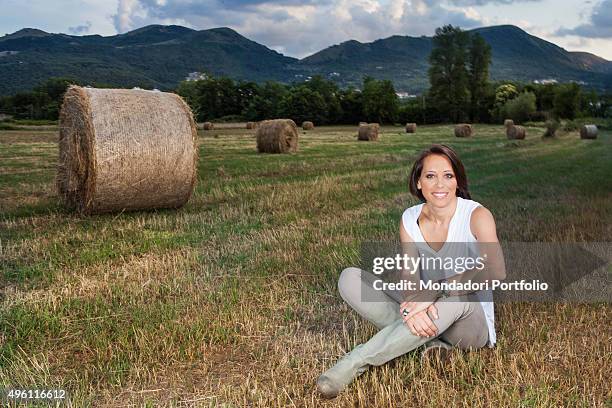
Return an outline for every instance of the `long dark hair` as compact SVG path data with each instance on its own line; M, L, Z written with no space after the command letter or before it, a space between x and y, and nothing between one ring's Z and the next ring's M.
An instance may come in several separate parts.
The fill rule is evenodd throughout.
M421 176L423 165L425 158L433 154L445 156L451 163L457 182L456 196L466 199L471 199L469 191L467 178L464 166L454 150L450 147L442 144L434 144L427 149L422 151L414 163L409 178L409 189L412 195L417 196L422 202L426 201L421 191L417 187L417 183Z

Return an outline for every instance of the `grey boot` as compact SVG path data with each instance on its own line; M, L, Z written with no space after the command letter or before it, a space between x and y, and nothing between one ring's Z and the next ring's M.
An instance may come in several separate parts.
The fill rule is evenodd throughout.
M413 335L405 325L402 319L399 319L381 330L366 343L356 346L353 350L338 361L335 365L320 376L317 381L317 388L324 397L331 398L336 396L359 375L368 369L369 365L379 366L428 342L431 338Z
M319 376L317 380L317 387L320 393L326 398L334 398L349 384L357 377L368 370L368 365L363 363L363 356L359 355L359 351L364 345L358 345L349 353L344 356L332 367Z

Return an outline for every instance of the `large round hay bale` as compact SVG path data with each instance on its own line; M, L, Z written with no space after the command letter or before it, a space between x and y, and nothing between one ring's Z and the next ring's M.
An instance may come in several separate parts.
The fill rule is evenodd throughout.
M407 123L405 129L406 133L415 133L417 128L417 127L416 123Z
M214 124L211 122L204 122L203 125L203 130L213 130L214 128Z
M57 184L59 193L66 205L85 214L161 208L179 208L187 202L193 191L197 175L197 129L188 105L177 94L155 91L116 89L99 89L70 86L65 94L60 117L59 155Z
M596 125L583 125L580 130L580 135L581 139L596 139L598 131L598 129Z
M358 132L358 140L370 141L374 141L378 140L379 132L379 127L380 127L378 123L369 123L371 124L360 125Z
M508 127L514 126L514 123L512 119L506 119L504 122L504 127L506 128L510 128Z
M456 137L469 137L473 135L473 128L471 124L456 124L455 127L454 132Z
M297 151L298 147L298 134L297 127L294 121L290 119L276 119L272 120L266 120L259 123L256 133L257 148L258 152L273 153L284 153Z
M304 130L310 130L314 129L314 126L313 122L309 121L304 121L302 124L303 131Z
M508 139L525 139L526 135L526 129L522 126L513 125L506 128L506 135Z
M246 129L255 129L257 126L257 122L250 121L246 123Z

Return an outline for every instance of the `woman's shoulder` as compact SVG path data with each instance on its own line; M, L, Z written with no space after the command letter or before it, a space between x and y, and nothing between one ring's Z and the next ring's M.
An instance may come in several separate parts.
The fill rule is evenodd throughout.
M485 239L491 239L496 236L496 227L494 217L490 210L483 206L480 205L473 209L470 219L470 229L472 233L479 241Z
M419 203L404 210L402 217L404 219L409 218L413 218L419 214L422 208L424 203Z
M490 216L493 214L485 206L478 202L470 199L466 199L459 197L458 198L462 203L464 209L470 213L472 217L480 218Z
M418 237L418 233L416 224L416 220L418 217L422 207L423 203L407 208L403 213L401 219L401 224L404 230L408 235L410 240L414 241Z
M457 197L461 206L467 211L471 213L480 207L484 208L484 206L478 202L470 199L466 199L461 197Z

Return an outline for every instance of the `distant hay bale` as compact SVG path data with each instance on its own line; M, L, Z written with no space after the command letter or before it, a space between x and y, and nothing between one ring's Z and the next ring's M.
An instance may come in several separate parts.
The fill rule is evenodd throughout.
M203 130L213 130L214 128L214 124L211 122L204 122L203 125Z
M314 126L313 122L309 121L304 121L302 124L303 131L304 130L310 130L314 129Z
M415 133L416 131L417 126L416 123L407 123L405 129L406 133Z
M378 123L372 123L359 126L358 135L358 140L370 141L374 141L378 140L379 132L379 127L380 127Z
M513 139L511 140L520 139L525 139L526 135L526 129L522 126L513 125L506 128L506 135L508 139Z
M366 122L359 122L359 126L365 125L369 124Z
M504 122L504 127L508 128L509 127L514 126L514 123L512 119L506 119Z
M193 191L197 176L197 129L188 105L177 94L142 90L84 88L71 85L65 94L60 116L59 154L57 184L59 194L67 206L84 214L163 208L179 208L187 202Z
M581 139L596 139L598 133L598 129L596 125L583 125L580 130L580 135Z
M473 135L473 128L471 124L457 124L455 127L454 132L456 137L469 137Z
M246 129L255 129L257 126L257 122L250 121L246 123Z
M297 127L294 121L290 119L275 119L273 120L267 120L260 122L256 132L257 148L258 152L273 153L285 153L298 151L298 134Z

